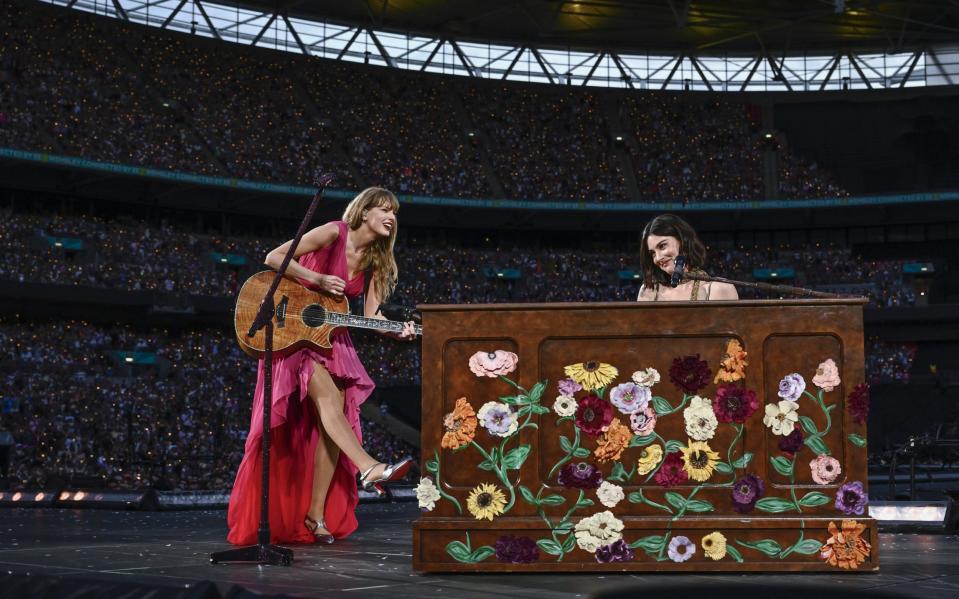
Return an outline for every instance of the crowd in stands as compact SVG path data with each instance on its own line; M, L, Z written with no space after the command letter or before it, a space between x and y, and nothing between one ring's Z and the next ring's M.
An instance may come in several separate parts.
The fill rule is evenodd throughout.
M883 341L877 337L872 337L866 340L865 349L865 357L867 381L872 385L891 382L897 382L908 384L910 380L910 374L917 350L917 346L912 343L893 343Z
M165 222L151 224L130 218L111 219L50 213L21 213L6 209L0 215L0 247L7 257L0 265L0 280L91 286L131 291L145 290L184 295L231 296L249 273L258 270L265 254L285 239L238 237L196 233ZM625 250L558 249L516 242L508 247L467 247L450 238L439 241L419 240L415 230L401 233L396 252L401 275L394 301L411 305L422 303L489 303L509 301L602 301L635 299L641 280L619 277L621 271L638 271L638 255ZM752 280L755 269L788 267L796 271L792 284L868 296L876 307L915 305L915 291L902 273L902 264L925 256L911 256L903 260L868 261L844 247L716 249L706 268L713 274L739 280ZM247 265L237 266L217 262L213 253L240 255ZM520 274L518 279L491 277L487 271L515 270ZM67 238L81 241L80 250L57 245L55 241ZM740 291L743 297L759 297L746 287Z
M55 487L59 484L121 488L153 486L163 489L229 489L242 455L250 418L252 392L256 379L256 363L240 351L232 335L215 328L179 330L138 330L123 326L105 326L75 321L24 321L9 319L0 322L0 377L3 399L0 429L12 432L15 442L9 473L12 484L34 488ZM415 450L371 421L363 424L365 443L374 456L389 461ZM152 355L147 364L129 364L116 352L145 351Z
M235 178L310 185L319 170L337 173L336 185L351 190L372 182L405 193L440 196L597 201L739 201L767 199L762 172L766 152L776 152L779 191L784 198L846 195L822 169L784 149L765 146L754 105L726 98L572 88L550 85L476 81L327 61L141 27L83 13L17 1L0 6L0 146L103 161ZM636 174L633 187L626 171ZM70 38L71 44L49 43Z

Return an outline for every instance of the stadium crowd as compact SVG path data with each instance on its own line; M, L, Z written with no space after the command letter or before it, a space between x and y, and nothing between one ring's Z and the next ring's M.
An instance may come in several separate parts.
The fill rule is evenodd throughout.
M309 185L319 170L336 172L338 186L355 189L368 182L383 185L402 193L443 196L592 201L751 201L767 199L762 177L764 157L769 150L778 156L778 188L783 199L846 195L822 169L783 148L769 149L758 126L755 105L727 98L572 88L545 85L473 81L302 57L126 24L81 13L16 1L0 6L0 146L108 162L235 178ZM635 189L628 183L627 170L635 173ZM71 44L50 44L58 39L71 39Z

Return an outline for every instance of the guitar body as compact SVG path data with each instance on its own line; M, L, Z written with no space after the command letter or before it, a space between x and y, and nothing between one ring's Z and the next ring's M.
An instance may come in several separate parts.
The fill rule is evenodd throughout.
M317 349L331 347L330 334L337 326L324 321L327 312L349 313L349 304L345 297L336 298L323 293L310 290L294 280L283 277L274 296L275 304L273 343L275 354L285 356L305 347ZM259 309L261 301L272 283L275 273L271 271L262 271L251 276L241 288L237 300L234 316L235 331L238 343L243 351L253 357L263 357L265 350L265 328L259 330L252 338L246 335Z

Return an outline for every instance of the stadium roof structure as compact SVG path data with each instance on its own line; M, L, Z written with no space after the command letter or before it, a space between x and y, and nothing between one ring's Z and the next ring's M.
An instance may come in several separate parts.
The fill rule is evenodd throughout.
M856 0L530 0L239 0L239 5L265 12L276 10L311 19L329 19L376 29L426 33L455 38L545 46L627 51L663 51L695 53L833 50L837 48L874 51L918 49L933 45L959 43L959 2L947 0L898 1Z
M422 71L482 78L558 84L644 89L724 91L809 91L939 86L959 84L959 0L882 1L878 0L589 0L580 2L552 0L40 0L49 3L198 35L325 58Z

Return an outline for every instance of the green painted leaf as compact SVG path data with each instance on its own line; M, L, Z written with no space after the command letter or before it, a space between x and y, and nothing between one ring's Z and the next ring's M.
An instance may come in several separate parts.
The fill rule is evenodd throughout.
M799 500L800 505L807 507L814 507L828 504L830 501L829 497L820 492L813 491L808 493Z
M516 414L517 419L521 418L525 416L532 411L532 407L530 406L524 406L517 411Z
M781 546L775 541L771 539L764 539L754 542L735 541L741 546L757 550L769 557L777 557L782 550Z
M802 427L808 435L815 435L819 432L814 422L810 417L801 415L799 417L799 421Z
M561 417L556 420L556 426L559 426L565 422L570 421L574 421L575 419L574 417L570 416L564 416L566 417Z
M595 390L595 394L601 399L605 398L604 397L605 391L605 387L600 387Z
M727 544L727 554L731 556L734 560L740 563L744 561L743 557L739 551L735 547L730 544Z
M629 447L644 447L650 444L657 439L655 435L651 435L639 436L635 435L630 439Z
M508 405L518 405L525 402L526 398L527 399L525 395L518 395L516 396L500 396L500 401Z
M563 550L566 554L571 551L575 548L576 544L576 539L575 535L570 535L563 541L562 546Z
M435 474L438 470L439 466L438 461L434 459L431 459L426 462L426 468L428 472Z
M744 469L748 466L751 461L753 457L753 453L748 452L733 462L733 467L737 469Z
M859 447L866 447L867 443L866 439L861 436L857 434L849 434L848 439L855 445Z
M492 471L494 467L494 465L490 462L487 460L485 460L481 462L476 466L479 468L486 471Z
M686 503L686 499L682 496L675 492L670 491L665 493L665 498L669 504L678 510L681 510Z
M644 501L642 493L637 491L638 492L632 492L627 495L627 500L631 503L644 503Z
M542 498L538 501L543 505L555 506L565 503L565 499L563 496L554 494Z
M767 498L763 498L757 501L756 508L764 512L779 513L794 510L795 506L792 502L774 497L769 497Z
M686 507L687 511L700 513L713 511L714 509L713 505L708 501L702 500L694 499L686 501Z
M568 454L572 453L573 450L571 440L565 436L560 436L559 438L560 446L563 451Z
M665 448L665 453L672 453L680 451L685 445L679 441L671 440L666 443Z
M534 413L539 415L546 414L550 412L549 408L540 404L534 404L530 407Z
M782 456L776 456L769 459L777 473L787 477L792 476L794 470L792 461Z
M488 546L481 546L474 551L470 556L471 563L478 563L490 557L495 554L495 548Z
M814 539L807 539L796 545L792 548L794 552L805 555L811 555L819 552L822 546L822 542Z
M465 563L471 563L470 560L471 553L467 546L460 541L451 541L446 547L447 553L457 561Z
M573 456L577 458L586 458L590 456L591 452L585 448L579 447L573 452Z
M584 498L577 502L576 507L577 509L587 507L594 505L594 504L593 500Z
M652 399L653 406L655 411L657 415L664 415L673 412L673 407L668 401L663 398L655 395Z
M823 454L830 455L830 452L828 448L819 436L811 436L804 439L804 444L807 446L817 455Z
M562 555L564 552L562 547L556 542L550 539L539 539L536 543L539 548L546 553L553 555Z
M733 468L728 464L724 462L718 462L715 467L716 471L725 474L729 474L733 472Z
M503 457L503 462L506 468L515 470L520 468L527 458L531 449L529 445L522 445L510 451Z
M638 548L648 553L657 553L660 549L665 541L665 536L648 536L636 540L629 544L629 548Z
M616 461L618 462L614 462L612 470L610 475L605 479L613 481L620 482L625 480L626 471L621 462Z
M536 498L528 488L520 484L519 490L522 497L526 502L536 506L540 505L540 500L537 500Z
M538 403L540 400L544 391L545 391L548 382L544 380L536 383L530 391L529 394L529 398L528 398L531 403Z

